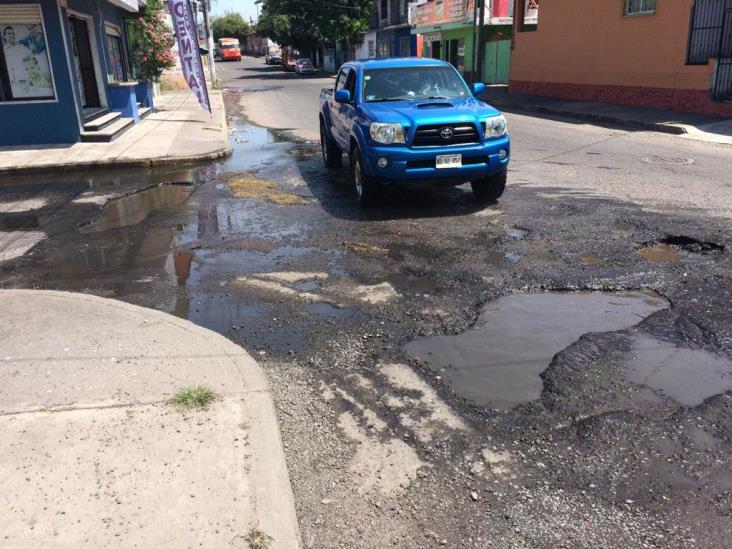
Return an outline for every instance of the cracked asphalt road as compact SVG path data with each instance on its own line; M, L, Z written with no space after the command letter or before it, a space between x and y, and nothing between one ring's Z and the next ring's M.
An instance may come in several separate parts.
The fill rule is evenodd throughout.
M419 192L392 191L373 212L356 211L344 186L345 170L325 172L315 142L318 91L330 78L297 78L247 58L242 63L218 64L230 118L234 156L224 163L189 169L147 172L113 172L0 180L0 220L4 240L0 274L1 287L65 289L107 296L167 311L222 333L251 352L267 370L273 385L305 547L723 547L732 533L731 422L728 361L732 358L730 149L667 136L508 114L514 153L507 192L498 204L482 209L466 187ZM424 337L465 334L493 320L491 305L505 295L551 292L561 295L625 295L629 291L646 293L662 305L616 331L597 330L590 320L577 339L547 360L539 385L540 396L506 408L482 405L453 389L452 376L466 370L459 357L448 364L406 352L404 345ZM482 382L490 381L490 372L478 370ZM667 356L684 356L681 367ZM552 319L563 327L575 319Z

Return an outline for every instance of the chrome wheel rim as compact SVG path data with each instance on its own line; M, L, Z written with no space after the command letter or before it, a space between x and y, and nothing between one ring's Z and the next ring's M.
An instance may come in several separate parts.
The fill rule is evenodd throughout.
M355 163L354 172L354 184L356 192L358 197L361 197L363 192L363 185L360 160L356 159Z

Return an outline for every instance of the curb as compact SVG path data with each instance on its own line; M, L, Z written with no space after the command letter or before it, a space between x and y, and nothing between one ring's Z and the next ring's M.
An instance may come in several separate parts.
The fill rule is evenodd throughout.
M225 135L225 146L201 154L184 156L169 156L154 158L127 160L120 160L114 159L99 161L86 161L29 167L16 166L8 168L0 168L0 178L5 176L34 175L52 173L67 173L79 170L121 169L150 168L169 166L173 165L180 166L188 166L195 163L200 163L223 159L232 155L233 149L229 142L228 125L226 115L226 109L222 98L222 104L220 120L222 131Z
M630 120L613 116L584 113L574 111L570 111L559 108L535 105L528 105L521 103L514 103L510 101L504 101L500 99L488 98L487 100L491 105L505 109L531 113L548 114L562 116L570 118L619 126L638 129L638 128L656 132L676 135L680 135L688 133L684 126L659 123L654 123Z
M160 323L166 323L205 339L210 347L228 358L249 387L244 392L247 397L243 403L254 418L254 411L259 420L250 427L249 438L251 447L270 447L270 460L257 459L257 452L253 453L254 458L250 477L255 481L253 497L256 501L256 512L257 526L275 538L275 547L301 547L302 543L296 514L294 495L290 482L271 390L265 372L247 351L219 334L190 322L157 310L138 306L112 299L86 294L48 290L0 289L0 297L4 295L37 296L42 294L67 300L85 301L99 307L121 310L131 316L140 317Z
M135 160L117 160L82 162L67 164L50 164L45 166L0 168L0 177L20 175L28 175L53 173L67 173L79 170L120 169L143 168L151 168L174 165L179 166L185 166L197 163L222 159L232 155L232 147L228 144L226 147L213 152L182 157L165 157Z

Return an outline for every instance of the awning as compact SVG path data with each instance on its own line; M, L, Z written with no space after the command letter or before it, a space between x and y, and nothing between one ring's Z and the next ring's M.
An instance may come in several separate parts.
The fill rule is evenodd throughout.
M132 12L138 12L139 10L138 0L106 0L106 1L127 11Z

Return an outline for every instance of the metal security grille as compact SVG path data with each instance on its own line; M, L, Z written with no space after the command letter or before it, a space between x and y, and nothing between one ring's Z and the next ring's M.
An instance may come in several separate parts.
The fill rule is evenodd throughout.
M449 146L460 144L470 144L479 142L479 135L476 126L472 124L445 124L441 125L425 125L417 127L413 141L413 147ZM451 130L448 132L443 132L443 130Z
M712 91L712 98L717 101L732 101L732 58L718 60L717 69L715 74L714 83Z
M687 58L687 64L706 64L710 58L725 57L719 55L721 51L725 30L727 35L728 48L732 48L729 38L729 22L727 22L727 28L725 29L725 12L732 9L732 0L695 0L692 9ZM728 51L726 57L732 56L732 52Z

